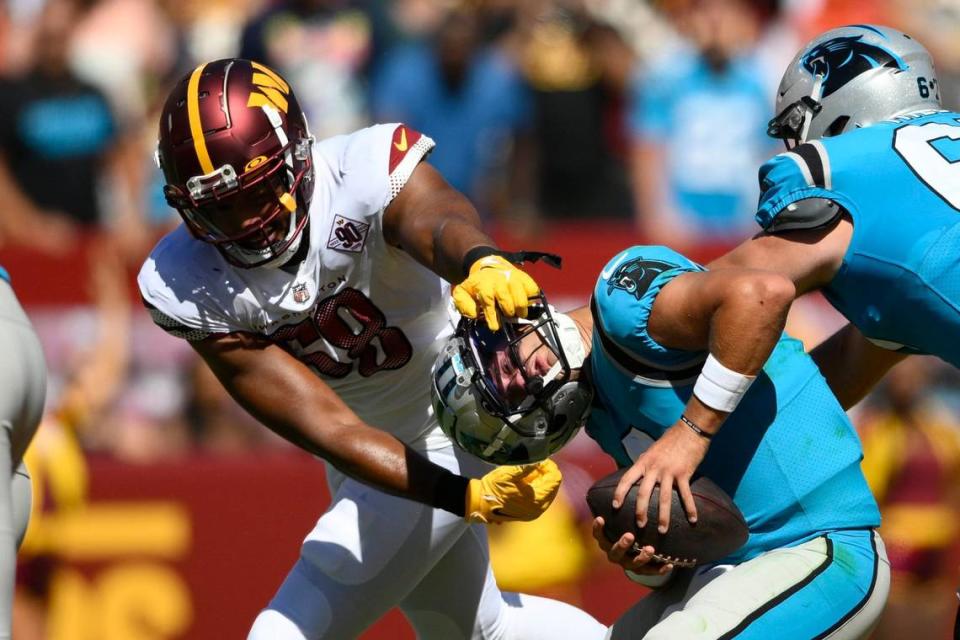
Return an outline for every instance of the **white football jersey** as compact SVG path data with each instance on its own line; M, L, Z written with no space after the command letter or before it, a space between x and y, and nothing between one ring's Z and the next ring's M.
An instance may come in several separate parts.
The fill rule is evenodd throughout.
M196 341L216 333L249 332L268 336L320 375L364 421L411 443L436 428L430 401L430 371L438 351L455 326L456 316L450 301L448 284L405 252L385 243L382 231L382 214L435 142L404 125L385 124L321 141L314 146L315 187L309 214L309 251L297 268L237 268L225 260L215 246L193 238L183 224L159 241L137 276L140 289L156 323L178 337Z

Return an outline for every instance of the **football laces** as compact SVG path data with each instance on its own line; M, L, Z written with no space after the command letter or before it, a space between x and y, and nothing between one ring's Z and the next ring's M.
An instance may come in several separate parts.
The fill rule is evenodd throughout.
M671 556L669 555L655 553L651 555L651 559L666 564L671 564L676 567L685 568L691 568L697 565L698 561L697 557L691 558L684 558ZM635 541L631 550L635 553L640 553L643 546L636 542Z
M651 558L666 564L671 564L676 567L689 568L696 566L697 562L697 558L685 558L673 557L668 555L653 553Z

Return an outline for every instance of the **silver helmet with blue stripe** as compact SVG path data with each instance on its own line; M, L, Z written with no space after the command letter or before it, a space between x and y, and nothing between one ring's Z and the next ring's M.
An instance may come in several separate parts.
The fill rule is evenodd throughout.
M871 25L852 25L825 32L808 43L788 66L778 89L774 118L769 122L768 135L786 140L788 146L824 137L834 136L850 130L911 113L941 109L939 84L930 54L921 44L908 35L888 27Z
M594 390L582 369L586 360L586 350L577 326L571 318L552 309L541 294L530 301L527 318L504 319L502 330L491 332L483 319L461 319L456 332L447 342L437 359L432 376L433 406L437 419L445 433L463 450L493 464L523 464L543 460L557 451L577 433L588 417Z

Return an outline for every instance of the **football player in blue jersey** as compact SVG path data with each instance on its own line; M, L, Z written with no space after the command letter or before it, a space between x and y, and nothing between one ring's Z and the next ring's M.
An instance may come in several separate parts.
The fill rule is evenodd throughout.
M817 367L799 342L781 332L795 290L788 278L770 271L736 268L707 270L666 247L638 246L623 251L607 264L595 285L591 306L561 315L542 304L524 320L506 323L504 333L494 335L479 322L463 321L434 372L437 415L456 441L488 457L537 450L538 440L550 438L553 417L572 414L587 380L595 394L586 430L621 467L630 467L615 495L621 502L628 487L638 480L637 521L643 526L652 487L661 485L658 528L668 529L671 486L677 486L689 520L697 518L689 484L695 472L713 480L731 496L746 520L750 535L745 545L718 563L693 567L674 559L665 564L652 547L637 548L630 533L611 545L602 535L602 519L594 521L594 534L610 560L624 567L632 579L658 588L616 621L607 637L700 640L723 638L865 638L881 613L889 589L889 565L875 529L881 518L859 466L863 451L853 427ZM841 345L829 340L815 358ZM498 416L501 430L483 427ZM542 432L536 429L537 415L545 416ZM471 422L464 398L473 398ZM871 370L849 373L871 377Z
M31 505L31 483L22 459L39 425L46 396L46 365L40 343L10 284L7 272L0 266L0 380L0 586L0 640L11 639L12 611L16 565L16 554L27 528Z
M849 347L887 368L910 353L933 354L956 366L960 358L960 268L956 249L960 236L960 130L960 113L941 110L938 80L929 54L915 39L887 27L856 25L826 32L809 43L789 66L778 89L777 115L770 123L769 134L785 140L790 150L771 159L760 169L761 197L756 217L764 231L711 264L712 268L740 266L773 269L792 279L799 295L817 289L852 323L847 332ZM856 395L864 390L849 388L845 393Z
M789 151L773 158L760 168L761 196L756 218L763 231L710 265L714 268L730 266L759 267L778 271L793 280L798 295L818 289L850 323L837 340L843 342L847 353L875 371L874 379L910 353L934 354L956 367L960 364L960 200L960 113L942 110L938 80L929 53L911 36L883 26L855 25L826 32L805 46L787 68L777 93L777 116L770 122L769 135L786 140ZM844 379L849 370L826 362L824 372L846 406L863 396L872 381Z

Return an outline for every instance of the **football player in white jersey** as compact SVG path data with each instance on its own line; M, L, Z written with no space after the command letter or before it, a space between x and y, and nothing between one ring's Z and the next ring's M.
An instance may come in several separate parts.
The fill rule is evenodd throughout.
M39 425L46 395L46 367L40 343L10 284L7 272L0 266L0 389L0 508L0 640L11 639L12 611L16 566L16 554L27 528L31 506L31 488L30 479L22 462L24 454Z
M190 342L237 401L272 430L326 461L332 502L304 542L299 559L248 635L251 640L354 638L395 605L399 606L421 638L603 638L604 627L579 609L547 599L500 593L491 575L485 529L471 524L533 519L550 505L561 478L552 461L524 467L487 467L455 449L437 425L430 403L430 369L456 318L447 281L460 282L453 296L462 312L476 316L479 306L495 329L499 314L522 316L538 285L502 255L481 229L475 208L423 160L435 143L427 137L401 124L381 125L314 143L290 86L262 63L227 58L199 66L175 85L161 114L158 159L165 176L167 201L180 212L185 223L160 241L138 274L141 293L157 325Z

